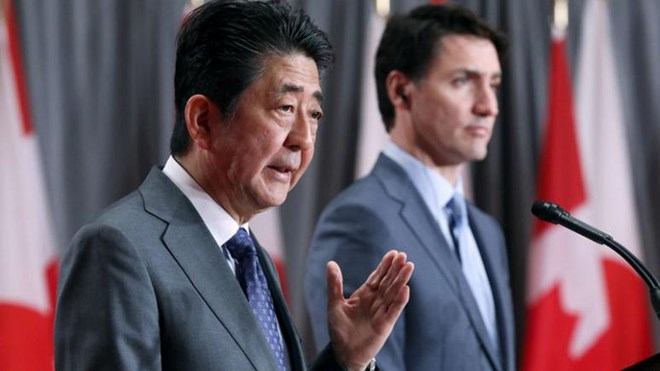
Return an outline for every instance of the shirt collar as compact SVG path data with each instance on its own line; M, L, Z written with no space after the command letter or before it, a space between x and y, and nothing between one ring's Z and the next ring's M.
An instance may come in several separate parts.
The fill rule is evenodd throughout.
M227 241L242 227L249 231L248 223L240 225L216 202L209 195L171 155L169 157L163 169L163 173L170 178L173 182L191 202L193 206L200 216L218 245L221 246Z
M456 186L452 187L451 183L439 173L423 163L390 140L384 147L383 152L385 155L401 166L422 196L425 202L431 210L437 210L438 205L441 210L453 196L455 192L463 195L463 184L462 180L459 176Z

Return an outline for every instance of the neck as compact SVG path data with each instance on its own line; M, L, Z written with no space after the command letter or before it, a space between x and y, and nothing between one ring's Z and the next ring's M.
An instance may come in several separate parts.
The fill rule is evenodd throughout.
M393 143L428 167L437 172L455 187L457 184L463 164L443 164L436 161L426 152L419 147L403 129L396 130L404 125L395 125L390 133L391 139Z
M216 184L219 180L217 177L205 175L208 174L200 164L201 162L191 158L191 155L185 155L181 156L172 156L181 166L202 189L240 225L247 223L256 213L245 210L235 207L232 201L236 198L226 192L218 191L224 189L230 189L227 187L223 187Z

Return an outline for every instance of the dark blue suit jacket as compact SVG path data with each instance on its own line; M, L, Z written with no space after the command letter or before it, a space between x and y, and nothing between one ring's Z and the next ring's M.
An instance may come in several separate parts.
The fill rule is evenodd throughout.
M391 249L403 250L416 267L409 285L411 289L410 300L385 345L376 358L380 370L492 370L515 371L514 346L514 322L505 242L499 223L468 202L468 214L471 228L478 244L493 291L498 325L500 350L496 352L491 344L477 306L457 259L453 255L433 216L403 169L391 159L381 155L371 174L351 186L332 201L322 214L315 230L309 255L305 284L305 292L317 345L327 343L325 265L328 260L335 260L341 267L347 294L356 289L376 266L384 254Z

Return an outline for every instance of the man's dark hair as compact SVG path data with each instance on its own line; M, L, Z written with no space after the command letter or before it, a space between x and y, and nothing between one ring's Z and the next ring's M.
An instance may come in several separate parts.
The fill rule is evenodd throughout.
M178 35L175 78L175 96L176 120L170 143L170 150L173 155L185 154L191 141L184 118L185 107L189 98L196 94L203 94L218 106L223 115L231 116L234 112L240 94L264 72L266 58L273 56L286 56L300 53L314 60L321 75L333 61L333 51L326 34L313 24L309 17L300 11L293 11L288 4L278 1L218 0L209 2L194 10L187 17Z
M437 4L419 6L406 15L395 15L388 22L376 52L375 75L379 108L386 130L390 131L394 124L394 108L388 96L386 86L386 78L391 71L398 70L413 80L418 80L425 76L433 60L440 51L441 40L444 36L453 35L470 35L490 40L494 45L501 61L507 47L507 40L505 36L491 27L471 11L458 5Z

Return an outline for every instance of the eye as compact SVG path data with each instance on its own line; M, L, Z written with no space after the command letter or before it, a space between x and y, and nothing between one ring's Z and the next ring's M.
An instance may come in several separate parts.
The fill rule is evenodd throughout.
M320 111L314 111L313 113L312 111L311 117L317 121L320 121L323 116L323 113Z
M284 105L279 108L284 112L291 113L295 110L294 109L293 105Z
M464 76L453 79L453 83L454 85L459 86L467 84L469 82L469 78L465 76Z

